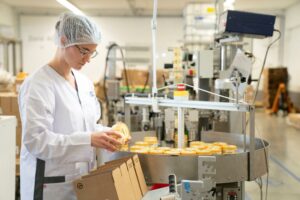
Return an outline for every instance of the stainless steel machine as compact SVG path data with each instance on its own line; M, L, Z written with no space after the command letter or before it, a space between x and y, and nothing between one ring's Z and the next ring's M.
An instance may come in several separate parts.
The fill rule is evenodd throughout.
M163 189L156 192L150 192L144 199L155 199L210 200L245 200L245 181L253 181L268 173L268 153L269 143L255 136L255 107L251 104L244 102L242 97L244 89L251 71L252 62L242 51L236 50L230 62L230 67L226 66L227 61L224 52L225 46L231 42L235 42L237 37L248 35L235 28L234 35L225 27L225 32L218 39L221 50L220 70L225 72L215 84L215 91L209 91L209 81L205 77L200 75L202 61L204 56L204 63L209 63L210 68L207 72L210 79L214 78L212 62L206 62L207 57L213 60L211 51L197 53L198 71L194 85L183 83L186 87L191 87L198 93L210 94L206 96L200 95L199 98L193 100L170 98L167 93L160 92L164 89L174 90L175 85L169 85L163 88L157 88L156 83L156 22L157 0L154 0L152 27L153 56L152 77L152 93L145 95L129 94L125 97L124 116L125 123L131 128L131 110L138 107L142 114L141 131L132 133L132 144L145 136L158 136L159 146L174 146L176 142L179 148L185 148L185 130L188 129L188 142L200 140L206 142L225 142L238 146L237 152L233 154L228 154L208 156L174 155L163 155L139 154L146 181L150 185L156 183L170 183L170 176L177 178L172 180L178 187L174 190ZM230 123L229 113L239 114L240 131L233 132L229 129L212 129L213 123L217 119L218 123ZM129 152L119 152L114 154L108 159L115 159L133 154ZM252 32L251 37L257 36L258 38L270 36L263 33ZM269 16L254 15L250 15L256 19L261 17L269 19ZM209 95L220 97L217 101L212 101ZM226 94L232 93L234 98L224 95L224 90ZM174 136L175 132L179 135L176 141ZM271 26L274 25L273 17L271 17Z

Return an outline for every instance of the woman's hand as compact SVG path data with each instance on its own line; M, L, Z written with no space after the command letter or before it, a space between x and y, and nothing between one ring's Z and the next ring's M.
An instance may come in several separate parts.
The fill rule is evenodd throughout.
M119 148L117 147L123 144L119 141L117 139L122 137L123 136L119 133L115 131L109 130L111 131L96 132L92 133L91 136L91 146L98 148L101 148L106 149L112 152L116 151Z

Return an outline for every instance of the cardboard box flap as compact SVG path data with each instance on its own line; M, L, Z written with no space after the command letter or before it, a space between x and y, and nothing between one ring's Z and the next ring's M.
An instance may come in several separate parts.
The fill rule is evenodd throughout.
M117 165L126 162L127 172L128 170L129 177L132 187L135 199L139 200L142 199L142 192L140 187L139 184L136 172L135 171L132 159L131 158L133 157L129 156L116 160L111 161L104 163L107 165Z
M116 164L114 165L104 165L99 167L95 170L90 172L89 174L82 177L83 178L89 177L92 176L106 172L111 171L115 170L114 169L119 167L120 165L121 164Z
M136 196L134 195L135 191L131 182L128 170L126 164L127 163L123 163L120 167L120 168L122 175L124 183L124 186L122 186L127 188L126 190L130 199L135 200L141 200L134 197Z
M132 159L128 159L126 163L130 179L132 186L134 190L134 194L135 198L139 200L142 199L142 192L140 187L139 184L136 172L134 168L133 162Z
M146 194L148 190L145 180L144 176L140 163L139 159L137 155L134 155L133 157L133 161L135 169L139 183L143 196L144 195Z
M125 184L125 182L122 176L120 168L116 168L116 169L112 171L112 174L114 181L116 192L118 196L119 200L130 200L130 196L128 191L127 193L127 188Z
M105 161L105 165L110 165L114 164L123 163L127 161L127 160L132 158L132 156L126 156L128 157L124 157L119 159L106 162Z

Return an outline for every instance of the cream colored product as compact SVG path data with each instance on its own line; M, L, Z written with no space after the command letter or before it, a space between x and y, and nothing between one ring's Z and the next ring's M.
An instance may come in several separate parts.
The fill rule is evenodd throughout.
M237 149L237 146L235 145L226 145L228 146L224 146L222 149L224 154L232 154L236 153Z
M222 154L222 148L219 146L215 146L211 147L207 150L211 151L212 154Z
M182 150L183 149L175 148L170 149L172 150L166 151L165 150L165 154L172 155L180 155Z
M212 155L212 154L211 150L207 149L203 149L205 150L198 150L196 151L197 155L207 156Z
M168 150L170 151L165 151L164 154L171 155L180 155L180 151L176 151Z
M149 144L146 142L142 141L139 141L135 142L135 144L136 146L149 147Z
M224 142L214 142L213 145L220 146L221 147L229 145L228 144Z
M131 139L130 132L126 124L122 122L117 122L116 124L112 126L112 130L119 132L122 136L121 138L117 138L117 140L121 142L123 144L118 147L119 150L124 150L122 151L128 150L128 146L127 144L130 139Z
M191 141L190 143L190 147L195 146L206 144L202 141Z
M133 145L134 146L130 146L130 151L141 150L141 149L145 149L145 148L141 146Z
M184 155L196 155L197 154L196 151L191 150L187 150L185 149L181 151L181 154Z
M159 143L158 142L158 141L157 137L151 136L148 136L144 137L144 142L145 142L151 145Z
M208 147L208 145L204 144L198 144L200 145L193 144L195 145L190 146L190 148L193 148L201 150L209 148Z
M187 151L196 151L198 149L196 148L185 148L182 150Z
M140 149L132 150L131 151L131 152L144 154L148 154L149 152L149 150L145 148Z
M164 151L162 150L154 149L150 149L149 152L149 154L157 154L155 155L160 154L164 154Z
M125 144L120 147L122 148L119 148L119 151L128 151L129 149L129 145L127 144Z
M155 149L160 150L164 151L163 152L171 150L171 148L169 147L158 147Z

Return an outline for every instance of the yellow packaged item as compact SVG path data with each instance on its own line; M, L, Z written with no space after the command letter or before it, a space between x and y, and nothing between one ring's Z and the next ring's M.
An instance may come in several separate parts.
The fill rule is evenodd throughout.
M144 138L144 142L146 142L151 145L153 144L157 144L158 142L158 141L157 137L153 136L147 136L145 137Z
M212 153L209 149L206 149L202 150L198 150L196 151L197 155L207 156L212 155Z
M210 150L212 154L222 154L222 148L219 146L215 146L211 147L207 150Z
M155 149L160 150L164 151L163 152L171 150L171 148L169 147L158 147Z
M136 146L149 147L149 144L147 142L141 141L136 141L135 144Z
M196 155L197 154L196 151L192 150L183 149L181 152L182 155Z
M133 145L131 146L130 147L130 151L135 150L143 149L143 147L141 146Z
M150 149L149 152L149 154L162 154L165 152L163 150L155 149Z
M222 149L224 154L232 154L236 153L237 149L237 146L235 145L226 145L228 146L224 146Z
M117 122L116 124L112 126L112 130L119 132L122 136L121 138L117 138L117 140L121 142L123 144L119 147L119 150L128 150L128 146L127 144L130 139L131 139L130 132L126 124L122 122Z

